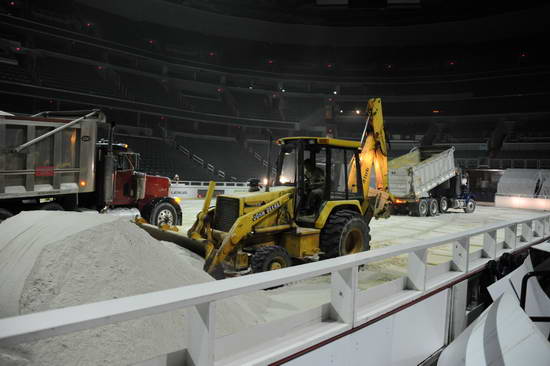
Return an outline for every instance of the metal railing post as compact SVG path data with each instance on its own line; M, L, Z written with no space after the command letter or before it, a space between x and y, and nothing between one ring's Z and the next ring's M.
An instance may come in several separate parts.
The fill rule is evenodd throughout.
M468 271L469 260L469 256L470 236L461 238L455 241L452 252L453 256L452 262L452 266L455 271L466 272Z
M485 258L489 258L493 259L496 258L497 254L497 232L498 231L494 230L493 231L489 231L484 233L483 236L483 255Z
M186 309L187 337L187 349L189 358L193 365L198 366L214 366L215 338L215 312L216 306L215 302L206 302Z
M521 224L521 233L522 241L526 242L530 242L533 238L533 225L532 221L528 221Z
M533 231L534 237L539 238L543 237L544 235L544 224L543 220L536 219L534 220L533 221Z
M517 244L517 224L513 224L506 227L505 228L505 234L504 247L507 249L515 249Z
M423 249L421 250L415 251L408 254L407 271L407 275L408 281L407 287L411 288L415 290L423 291L426 289L427 275L427 265L428 249Z
M353 326L355 319L355 299L357 291L358 277L358 266L353 266L353 267L337 271L331 273L331 317L335 320L352 325Z

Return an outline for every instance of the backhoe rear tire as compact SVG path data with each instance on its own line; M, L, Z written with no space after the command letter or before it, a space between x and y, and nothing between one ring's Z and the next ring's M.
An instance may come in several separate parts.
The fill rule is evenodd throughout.
M370 229L363 217L355 211L343 209L335 212L330 215L325 225L320 234L320 248L323 253L322 256L323 259L332 258L345 255L358 253L370 250Z
M251 264L252 272L256 273L279 269L289 267L292 265L292 261L286 249L280 246L276 245L271 245L258 248L252 256L251 260Z

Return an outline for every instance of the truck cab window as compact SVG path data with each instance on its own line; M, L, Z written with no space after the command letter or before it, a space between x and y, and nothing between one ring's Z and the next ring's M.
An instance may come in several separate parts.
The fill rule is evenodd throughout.
M119 154L117 157L117 170L128 170L132 169L132 165L126 154Z

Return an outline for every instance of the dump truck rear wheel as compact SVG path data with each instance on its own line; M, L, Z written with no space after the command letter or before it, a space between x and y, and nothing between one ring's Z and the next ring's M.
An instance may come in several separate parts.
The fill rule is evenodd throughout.
M424 199L420 199L416 204L414 207L413 212L414 216L425 217L428 213L429 208L428 205L428 200Z
M289 267L292 265L292 261L289 255L286 250L282 247L275 245L271 245L258 248L253 255L251 259L251 264L252 272L256 273L279 269Z
M439 209L437 200L433 198L432 198L428 200L428 216L437 216L439 213Z
M449 202L447 198L445 197L441 197L439 200L439 209L441 213L445 213L448 211L449 207Z
M322 258L332 258L349 254L353 254L370 250L370 232L369 227L361 215L355 211L347 210L339 210L329 216L325 225L320 234L320 248L323 253Z
M171 203L167 202L161 202L152 209L149 219L149 222L153 225L159 225L166 224L171 226L176 225L177 219L177 213L175 207Z
M39 206L39 210L58 211L64 211L64 210L63 206L58 203L54 202L48 202L50 203L46 203Z
M467 213L472 213L474 212L476 207L476 202L473 200L471 199L466 202L466 206L464 208L464 212Z
M13 214L7 210L0 208L0 223L5 220L13 216Z

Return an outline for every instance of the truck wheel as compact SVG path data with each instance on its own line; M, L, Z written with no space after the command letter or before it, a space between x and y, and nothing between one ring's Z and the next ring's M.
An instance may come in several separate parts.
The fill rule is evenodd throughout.
M414 206L413 210L413 214L414 216L423 217L427 216L429 208L428 205L428 200L424 199L420 199Z
M445 197L441 197L439 200L439 208L441 213L445 213L448 211L449 207L449 202L447 198Z
M331 214L320 234L320 248L323 253L322 259L331 258L370 250L370 231L369 227L361 215L355 211L347 210L340 210Z
M0 223L5 220L13 216L13 214L7 210L0 208Z
M292 265L291 259L285 248L277 245L268 245L270 246L259 247L253 255L251 259L251 264L252 272L256 273L274 270L289 267Z
M476 203L474 200L470 199L467 202L465 207L464 208L464 212L467 213L472 213L474 212L476 207Z
M45 203L39 206L39 210L58 211L64 211L64 208L59 203L53 202L47 202L49 203Z
M433 198L432 198L428 200L428 216L437 216L439 213L439 209L437 200Z
M152 209L149 219L150 224L158 226L164 224L172 226L172 225L176 225L177 219L177 213L175 207L171 204L167 202L161 202Z

